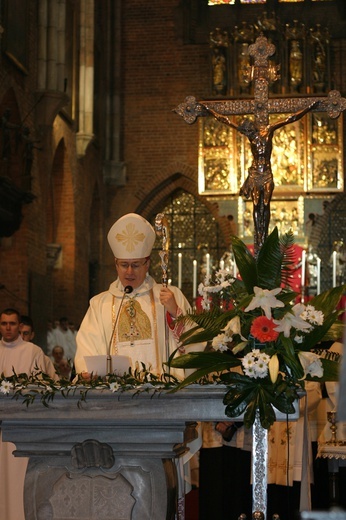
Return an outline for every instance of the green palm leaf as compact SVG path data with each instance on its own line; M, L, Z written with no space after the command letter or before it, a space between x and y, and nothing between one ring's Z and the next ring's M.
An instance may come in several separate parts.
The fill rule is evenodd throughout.
M281 283L286 286L290 285L290 279L292 278L295 262L294 238L293 232L289 231L280 237L280 244L282 255L281 279Z
M235 258L238 270L246 288L248 294L253 294L253 287L258 286L257 271L256 261L244 243L237 237L232 237L232 248Z
M261 288L270 290L276 287L279 287L281 283L281 276L282 254L280 247L279 237L277 228L275 228L265 241L258 254L257 264L258 276L258 283Z
M279 238L278 230L276 226L264 243L259 252L257 261L258 281L261 288L272 289L276 287L280 287L281 283L288 285L289 278L291 274L294 261L294 251L293 247L294 241L294 237L292 232L285 233Z
M325 318L323 324L314 328L311 332L305 336L304 340L301 346L301 350L308 351L314 348L320 342L325 339L326 334L332 325L336 320L338 316L336 312L331 314Z
M326 315L333 312L337 307L342 296L346 291L346 285L341 285L343 286L336 287L328 290L316 296L309 301L309 304L313 305L317 310L322 310L324 313Z
M236 312L232 310L232 311L223 312L218 308L214 307L211 311L207 311L195 314L191 313L188 314L183 317L183 321L187 323L194 323L196 326L184 332L180 337L180 341L183 346L186 346L195 343L201 343L209 341L219 334L221 330L225 328L230 319L235 316Z
M213 368L226 365L228 369L241 365L241 360L233 356L225 354L221 352L192 352L174 358L169 361L169 366L176 368L192 369L195 368L203 368L209 366L213 366ZM217 368L216 372L217 371L221 371L222 369Z

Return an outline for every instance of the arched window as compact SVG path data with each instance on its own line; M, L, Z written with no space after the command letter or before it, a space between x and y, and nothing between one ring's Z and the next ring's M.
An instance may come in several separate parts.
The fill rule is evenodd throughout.
M206 206L192 195L182 190L178 190L165 200L158 212L149 220L154 224L157 213L163 213L168 220L169 230L170 249L168 268L168 275L172 285L180 286L185 295L192 304L194 296L194 277L197 287L205 274L206 254L210 254L210 271L218 267L219 260L226 251L227 246L216 221ZM162 248L162 240L157 237L151 258L151 267L150 272L157 282L161 282L162 275L161 262L159 252ZM195 276L193 263L196 259Z

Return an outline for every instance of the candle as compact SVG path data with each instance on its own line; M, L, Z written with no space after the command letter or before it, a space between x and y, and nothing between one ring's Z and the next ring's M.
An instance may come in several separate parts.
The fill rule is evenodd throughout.
M237 266L235 260L233 262L233 277L236 278L237 278Z
M321 260L318 256L317 259L317 295L321 294L320 293L321 285Z
M302 262L301 269L301 283L302 289L305 285L305 277L306 259L306 252L304 249L302 252L301 264Z
M224 270L225 264L224 260L220 260L220 269L223 270Z
M304 303L305 299L305 286L306 266L306 251L304 250L302 251L301 264L301 302Z
M333 251L332 257L333 269L333 273L332 284L333 288L336 287L336 274L337 268L336 270L337 264L337 251Z
M182 253L179 253L178 256L178 288L181 289L182 285Z
M210 271L210 255L208 252L206 255L206 276L209 281Z
M197 295L197 260L193 260L193 298L196 299Z

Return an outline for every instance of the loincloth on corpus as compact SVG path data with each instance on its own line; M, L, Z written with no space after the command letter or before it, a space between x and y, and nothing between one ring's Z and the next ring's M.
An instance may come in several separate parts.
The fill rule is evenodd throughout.
M264 205L269 205L274 188L273 174L270 169L260 174L254 167L250 167L248 171L248 176L242 186L239 193L247 198L251 197L255 205L258 205L261 195L263 195L263 199Z

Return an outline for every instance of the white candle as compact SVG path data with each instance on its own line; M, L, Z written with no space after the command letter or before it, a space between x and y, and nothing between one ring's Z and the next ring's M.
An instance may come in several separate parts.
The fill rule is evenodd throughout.
M197 260L193 260L193 298L196 299L197 295Z
M223 270L224 270L225 264L224 260L220 260L220 269Z
M182 285L182 253L179 253L178 256L178 288L181 289Z
M237 266L235 261L234 259L233 266L233 277L236 278L237 278Z
M206 255L206 275L207 279L209 279L210 273L210 255L208 252Z
M321 287L321 260L318 256L317 259L317 295L321 294L320 293Z
M306 259L306 251L304 250L303 249L302 254L301 263L302 261L301 270L301 285L303 289L305 285L305 277Z
M333 273L332 284L333 288L336 287L336 274L337 268L336 270L337 264L337 252L335 251L334 250L332 255L333 267Z

